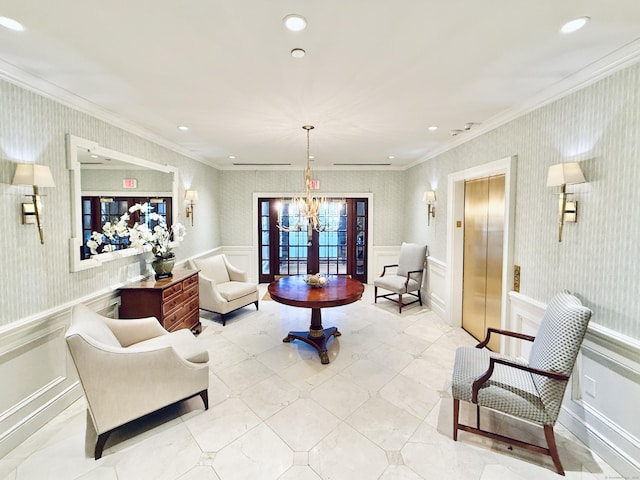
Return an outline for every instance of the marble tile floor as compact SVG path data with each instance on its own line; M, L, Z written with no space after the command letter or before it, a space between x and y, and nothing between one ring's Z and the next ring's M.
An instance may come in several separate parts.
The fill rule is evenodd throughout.
M461 329L449 327L425 307L411 306L400 315L393 303L383 300L373 303L373 287L367 286L362 300L351 305L323 310L323 325L337 325L343 335L329 345L330 365L322 365L315 350L300 342L282 343L289 330L303 330L309 324L310 310L284 306L272 301L261 301L259 312L252 305L232 315L224 328L213 314L203 316L204 329L199 337L210 352L210 409L205 412L198 397L162 410L118 429L108 440L103 457L96 462L91 456L96 434L87 422L84 399L79 400L0 461L0 480L82 479L109 480L399 480L444 479L487 480L558 479L550 459L462 432L457 443L451 439L452 408L450 380L455 348L460 345L472 345L476 342ZM618 474L558 423L556 434L567 479L592 479L618 478ZM483 424L507 433L516 431L520 437L543 439L538 427L487 414ZM473 409L467 408L461 414L469 416Z

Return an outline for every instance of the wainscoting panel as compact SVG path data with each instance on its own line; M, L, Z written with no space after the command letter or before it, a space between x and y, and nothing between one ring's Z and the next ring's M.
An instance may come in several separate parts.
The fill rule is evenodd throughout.
M432 311L438 315L443 321L446 317L446 265L442 262L431 257L427 257L427 277L425 287L425 298Z
M564 399L559 421L563 425L619 472L625 478L640 478L640 424L638 420L637 406L640 402L640 342L598 325L592 318ZM535 335L542 319L546 305L515 292L509 292L509 312L507 329ZM527 358L530 348L516 345L529 343L514 341L506 344L508 354Z
M81 396L82 392L73 363L66 346L64 335L71 322L71 303L26 319L9 324L0 329L0 383L3 387L0 397L0 458L16 447ZM117 316L118 299L114 292L91 299L83 299L83 303L105 315Z

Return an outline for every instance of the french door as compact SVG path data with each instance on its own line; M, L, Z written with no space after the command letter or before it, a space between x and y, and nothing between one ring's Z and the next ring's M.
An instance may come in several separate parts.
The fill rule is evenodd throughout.
M273 198L258 198L260 252L259 253L259 282L264 283L272 282L277 276L320 273L329 275L334 274L350 275L359 281L366 282L367 276L367 248L368 200L364 198L329 199L321 206L320 217L321 224L328 226L327 230L319 232L312 230L310 240L307 230L286 232L278 228L278 223L284 226L294 225L294 209L289 199Z

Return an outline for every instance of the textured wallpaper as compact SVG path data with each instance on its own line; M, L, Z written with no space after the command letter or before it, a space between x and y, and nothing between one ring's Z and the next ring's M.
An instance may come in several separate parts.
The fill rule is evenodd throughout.
M373 245L399 245L403 239L403 226L412 213L403 204L403 191L405 187L405 171L321 171L313 170L313 176L320 181L319 194L328 193L344 194L349 193L373 193L372 205L370 205L371 220L373 224ZM222 232L221 233L222 245L251 245L254 226L251 221L253 191L267 194L270 192L299 194L304 192L304 172L300 171L221 171L221 195L220 199Z
M446 258L446 233L447 177L450 173L513 155L517 156L516 219L515 227L515 263L521 266L521 293L544 302L559 290L568 289L576 293L594 312L593 322L640 340L640 295L638 280L640 269L640 186L640 65L636 65L515 120L407 171L407 201L425 212L407 224L406 237L429 243L431 255L444 262ZM562 244L557 241L557 198L546 184L548 166L565 161L579 161L588 183L568 187L578 202L578 223L565 225ZM419 201L428 184L437 190L438 213L430 228L426 227L426 206Z

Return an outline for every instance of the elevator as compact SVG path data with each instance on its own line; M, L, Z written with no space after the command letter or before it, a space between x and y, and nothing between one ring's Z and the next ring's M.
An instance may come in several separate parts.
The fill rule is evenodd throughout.
M463 280L462 303L462 327L480 341L485 338L487 327L501 328L501 311L502 279L505 215L505 175L497 175L465 181L464 198ZM488 348L497 353L500 349L500 339L498 335L492 335Z

